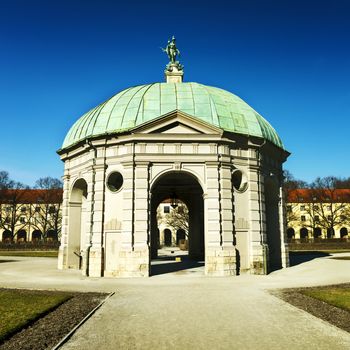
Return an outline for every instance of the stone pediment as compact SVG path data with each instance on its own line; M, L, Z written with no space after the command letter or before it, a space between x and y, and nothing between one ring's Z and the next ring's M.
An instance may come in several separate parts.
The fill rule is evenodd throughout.
M132 129L131 132L135 134L137 133L146 134L157 134L161 133L168 134L199 134L218 135L222 135L223 130L218 127L214 126L199 119L191 116L185 113L176 110L160 117L156 119L144 123Z

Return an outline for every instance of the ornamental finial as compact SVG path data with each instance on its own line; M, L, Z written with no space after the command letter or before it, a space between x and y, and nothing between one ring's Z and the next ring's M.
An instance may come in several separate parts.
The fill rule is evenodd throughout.
M178 48L177 49L175 36L172 36L172 39L168 41L166 48L161 48L163 52L165 52L169 58L169 62L166 66L165 73L167 82L182 82L183 76L183 66L180 62L176 60L177 56L180 56L180 51Z

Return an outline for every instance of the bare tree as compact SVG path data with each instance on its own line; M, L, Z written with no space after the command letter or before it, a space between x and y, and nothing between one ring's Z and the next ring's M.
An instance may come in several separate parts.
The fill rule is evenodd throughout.
M189 212L187 206L183 203L180 202L178 206L176 208L172 208L169 213L164 214L164 221L168 226L173 227L175 231L182 230L185 232L186 237L188 236L189 228Z
M19 231L25 228L28 224L30 220L31 214L30 205L28 205L28 197L29 187L21 183L10 180L0 191L0 227L7 231L11 232L12 240L16 236Z
M299 220L298 210L299 202L301 198L298 194L298 190L308 188L309 184L302 180L295 179L291 172L285 169L283 173L284 178L283 185L284 198L286 199L285 203L286 207L286 219L287 227L291 222Z
M42 233L43 240L46 241L48 237L48 232L54 232L59 238L61 231L61 221L62 189L63 185L60 179L49 177L45 177L37 180L34 187L39 191L37 194L35 212L33 216L33 226Z
M0 171L0 190L3 190L11 188L14 186L14 181L10 179L9 174L7 171Z
M339 179L332 176L322 178L317 178L312 184L310 194L312 196L312 200L314 204L314 213L317 217L318 225L327 230L327 237L330 238L334 236L334 228L340 225L350 223L350 210L349 206L350 200L350 190L341 189L337 188L339 184Z

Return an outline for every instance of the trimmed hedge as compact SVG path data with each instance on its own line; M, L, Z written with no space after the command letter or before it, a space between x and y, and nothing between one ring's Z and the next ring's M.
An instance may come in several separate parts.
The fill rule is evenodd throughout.
M40 241L38 242L0 242L0 250L10 251L15 250L25 251L28 250L37 250L41 251L50 250L56 250L59 248L60 242L54 241L50 242L50 241L46 242Z

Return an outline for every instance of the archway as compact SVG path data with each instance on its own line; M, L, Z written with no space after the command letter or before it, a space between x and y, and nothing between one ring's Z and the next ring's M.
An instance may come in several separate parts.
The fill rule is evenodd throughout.
M19 230L17 233L17 242L26 242L27 238L27 234L25 230L21 229L23 230Z
M267 242L269 250L269 261L268 272L270 272L282 268L281 244L280 227L279 204L279 188L277 180L275 177L269 177L265 179L264 196L265 194L265 210L266 226Z
M170 247L172 244L172 233L170 229L165 229L164 232L164 245Z
M151 191L150 234L150 249L151 259L157 259L158 255L157 214L158 205L166 200L172 208L176 208L180 201L184 203L188 210L188 255L181 257L182 262L186 261L190 261L194 264L186 264L193 266L205 265L201 262L204 258L204 208L203 191L197 179L192 175L183 171L171 171L159 177L152 186ZM158 268L155 262L152 262L150 274L154 274L165 273L186 268L185 265L177 264L173 264L171 260L168 264L163 264L161 272ZM175 256L169 256L169 259L175 260Z
M288 228L287 231L287 238L290 239L294 239L295 237L295 230L292 228Z
M314 227L313 234L314 238L321 238L322 234L322 231L320 227L316 227L315 229Z
M342 227L340 230L340 237L342 238L348 236L348 231L346 227Z
M84 179L80 179L75 182L70 194L69 203L69 218L68 229L69 233L68 238L68 244L67 265L69 268L73 268L80 269L82 266L82 256L81 251L84 244L84 240L86 228L86 211L87 189L87 184Z
M186 235L184 230L182 229L178 229L176 233L176 245L178 246L182 243L180 242L186 239Z
M300 239L304 239L308 238L308 230L304 227L300 229Z
M46 235L47 241L53 242L58 241L58 235L56 230L48 230Z
M8 230L4 230L2 236L2 241L5 242L12 242L13 238L12 232Z
M332 228L327 228L327 239L332 239L334 236L334 229Z
M32 240L33 242L37 242L41 240L42 236L42 234L40 230L34 230L32 233Z

